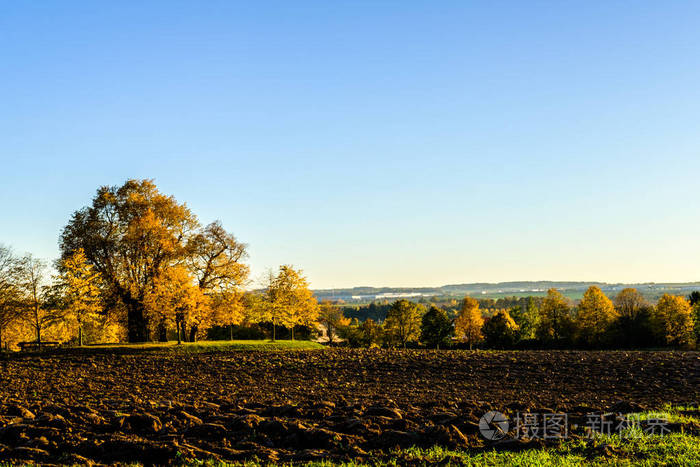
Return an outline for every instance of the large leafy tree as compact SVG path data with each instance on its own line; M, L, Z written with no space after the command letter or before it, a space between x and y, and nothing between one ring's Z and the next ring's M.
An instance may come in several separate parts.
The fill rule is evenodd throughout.
M238 291L246 283L249 273L249 267L243 262L247 257L246 245L240 242L223 228L220 222L216 221L208 225L189 239L187 264L195 278L198 286L207 293L226 293L234 290Z
M458 315L455 321L455 331L456 337L464 342L468 343L470 349L472 349L474 344L478 343L483 339L482 328L484 324L484 320L477 300L471 297L466 297L463 301Z
M208 225L191 237L188 243L188 254L186 263L200 290L210 299L212 318L217 324L231 326L239 324L243 319L243 287L247 281L249 273L249 267L243 262L247 256L246 245L240 242L223 228L220 222L216 221ZM193 321L190 329L191 341L196 337L200 325Z
M499 310L483 325L483 332L486 343L489 347L496 348L509 347L513 345L517 339L518 326L506 310Z
M422 316L425 311L423 306L404 299L393 302L389 310L384 325L387 332L391 335L395 342L405 348L408 342L415 341L419 338Z
M540 321L536 333L537 337L543 341L561 340L571 336L569 336L572 323L570 301L556 289L553 288L548 290L547 294L543 300L540 309Z
M576 319L576 326L580 337L583 342L589 345L593 345L600 344L604 335L620 315L609 298L605 295L599 287L595 286L591 286L585 292L578 308L578 313Z
M84 339L84 327L86 323L97 321L102 310L102 302L99 288L101 280L100 275L95 269L93 265L89 264L82 249L79 249L61 262L59 281L68 315L75 320L78 326L78 343L82 347Z
M267 317L273 324L273 341L276 336L275 326L280 324L290 329L292 339L294 339L294 327L298 325L312 326L318 319L319 307L317 301L309 287L308 281L301 271L290 265L281 265L278 274L274 275L270 272L266 291Z
M687 347L691 346L694 342L694 326L693 317L690 304L684 297L665 294L658 301L653 317L654 326L659 336L668 345Z
M444 310L432 305L428 312L423 315L421 325L421 341L427 345L438 349L442 346L448 346L450 338L453 334L453 330L452 323L447 314Z
M524 305L517 305L512 308L509 313L518 326L518 340L528 340L534 338L536 330L540 320L538 308L533 297L528 297Z
M154 280L173 264L186 260L188 253L188 240L198 225L197 220L185 204L179 204L173 197L161 194L151 180L129 180L119 187L104 186L98 189L91 205L75 212L61 235L60 244L64 260L82 248L88 261L99 272L107 288L105 292L112 295L126 307L128 340L134 342L149 340L148 323L144 302L147 293L151 290Z

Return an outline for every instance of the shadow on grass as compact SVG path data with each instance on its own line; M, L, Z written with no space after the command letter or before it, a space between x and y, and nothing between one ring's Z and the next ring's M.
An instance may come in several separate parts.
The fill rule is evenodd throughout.
M10 352L0 353L0 358L7 359L17 359L47 356L74 356L99 355L128 355L162 353L209 353L233 351L303 351L324 349L324 345L309 341L265 340L247 341L242 340L238 341L206 341L177 344L176 342L119 344L100 344L86 345L82 347L50 347L28 351Z

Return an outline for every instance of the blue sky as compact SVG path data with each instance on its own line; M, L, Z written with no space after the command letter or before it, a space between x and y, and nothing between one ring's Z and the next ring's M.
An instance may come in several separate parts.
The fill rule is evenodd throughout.
M188 204L204 223L218 219L248 245L255 279L268 267L290 262L304 269L315 288L354 286L410 286L515 280L700 281L700 217L697 213L700 190L700 2L414 2L410 1L296 2L171 1L55 2L0 2L0 242L48 258L57 257L57 237L73 211L88 204L98 186L119 184L128 178L154 178L161 190Z

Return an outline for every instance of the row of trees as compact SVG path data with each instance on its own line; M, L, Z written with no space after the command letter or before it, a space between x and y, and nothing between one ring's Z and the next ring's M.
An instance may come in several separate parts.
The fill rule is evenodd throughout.
M647 302L636 289L624 289L612 301L595 285L586 291L578 306L554 288L550 289L544 299L538 301L531 297L522 305L517 305L508 310L499 310L489 317L483 316L478 299L465 297L456 316L452 317L443 309L432 305L427 312L423 305L401 300L392 303L382 324L370 319L340 328L339 333L353 346L403 346L421 343L430 347L442 347L456 344L471 347L483 344L491 348L534 347L643 347L664 346L693 349L700 340L700 292L695 292L687 298L667 294L661 297L655 306Z
M87 261L84 251L80 249L57 265L58 273L49 279L47 264L29 255L18 257L8 247L0 246L0 350L22 341L32 341L38 343L74 341L75 344L123 341L127 336L126 310L119 306L110 310L109 295L105 295L101 274ZM144 315L149 324L149 335L155 340L163 341L174 338L180 341L193 341L213 327L249 326L260 323L271 323L273 340L277 327L282 326L294 333L294 329L299 326L315 328L321 309L313 296L301 271L288 265L282 265L276 273L269 271L266 288L254 292L206 295L181 266L166 269L161 276L154 279L153 285L144 298Z
M160 192L151 180L130 180L118 187L100 187L90 204L75 212L60 235L61 257L54 263L56 273L49 279L47 264L29 255L18 257L7 247L0 247L0 346L7 340L74 340L78 343L112 341L195 340L210 328L269 323L273 340L279 325L289 329L293 339L296 327L314 328L321 321L332 341L337 334L353 345L406 346L420 341L434 347L447 345L454 339L470 347L483 342L492 347L523 345L569 346L620 346L639 347L654 345L692 347L699 338L698 294L691 300L665 294L654 307L634 289L623 290L612 303L597 286L588 289L578 307L553 288L542 300L512 301L510 308L485 317L477 300L467 297L454 317L440 308L401 300L374 308L372 312L385 320L350 324L339 306L329 303L318 305L302 272L286 264L267 276L260 291L246 292L249 281L246 247L217 222L203 226L187 206Z
M33 340L39 343L48 339L62 341L74 339L77 343L114 341L195 340L212 327L267 322L272 323L273 339L276 327L311 326L318 320L319 307L302 272L287 264L268 274L263 289L256 292L246 292L245 287L250 284L246 247L216 221L203 227L187 206L159 192L151 180L130 180L120 187L100 187L91 204L74 213L60 237L61 256L54 265L56 273L49 278L47 264L29 255L18 257L7 247L0 247L0 348L3 340Z

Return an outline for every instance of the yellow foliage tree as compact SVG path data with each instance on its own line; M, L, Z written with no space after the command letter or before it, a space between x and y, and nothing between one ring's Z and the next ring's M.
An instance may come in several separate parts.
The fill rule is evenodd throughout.
M477 343L483 339L482 328L484 324L484 320L481 312L479 309L479 303L476 299L469 297L465 297L461 307L460 312L455 321L455 334L457 338L469 344L469 348L472 349L474 344Z
M653 317L654 325L660 337L669 345L674 345L684 347L691 347L694 343L694 323L690 304L684 297L665 294L658 301Z
M173 197L160 193L152 180L129 180L119 187L101 187L90 205L74 213L61 235L60 243L63 259L83 247L88 261L101 273L105 288L104 293L110 295L109 299L120 303L125 308L129 342L143 342L149 340L148 330L152 327L145 318L144 299L153 287L153 281L174 264L179 264L189 257L191 250L187 242L199 225L196 218L186 205L178 203Z
M291 339L294 340L294 327L298 325L313 326L318 320L319 307L317 301L309 287L307 279L303 275L301 270L294 269L291 265L281 265L277 276L271 275L266 294L269 316L273 324L273 341L275 337L275 325L280 324L291 329Z
M268 311L270 304L268 301L268 295L266 290L266 293L248 292L243 294L241 301L242 309L242 325L250 325L267 321L270 319L270 314Z
M176 329L178 343L180 344L188 326L203 329L211 323L211 310L208 299L194 283L193 279L185 268L180 266L175 266L165 270L159 276L154 279L152 288L146 296L144 302L149 322L153 324L160 336L160 340L167 340L167 326L174 324Z
M100 274L88 263L82 247L62 261L59 278L63 293L68 315L76 321L78 328L78 343L82 347L84 338L84 326L88 323L98 322L102 308L99 288Z
M212 314L212 321L215 325L222 326L229 326L230 338L233 341L233 326L241 324L245 319L245 308L243 300L243 293L236 291L226 291L209 297Z
M244 310L242 299L244 292L242 287L247 281L249 273L249 267L242 262L247 256L246 245L240 242L223 228L220 222L216 221L202 229L190 239L188 246L190 253L186 263L198 286L204 294L209 297L212 309L211 319L216 325L229 326L232 339L233 326L241 323L244 318ZM191 328L196 335L197 326Z
M329 343L333 343L339 329L349 325L350 323L350 319L344 317L342 309L331 302L331 301L325 300L320 304L319 317L319 322L324 329Z
M568 336L567 335L572 323L570 301L555 288L550 288L540 307L540 321L537 329L536 334L539 339L544 341L561 339Z
M601 337L605 332L619 316L619 312L615 308L612 302L602 291L598 286L591 286L586 291L578 308L578 313L576 319L576 324L577 330L582 341L590 345L593 345L601 342Z

